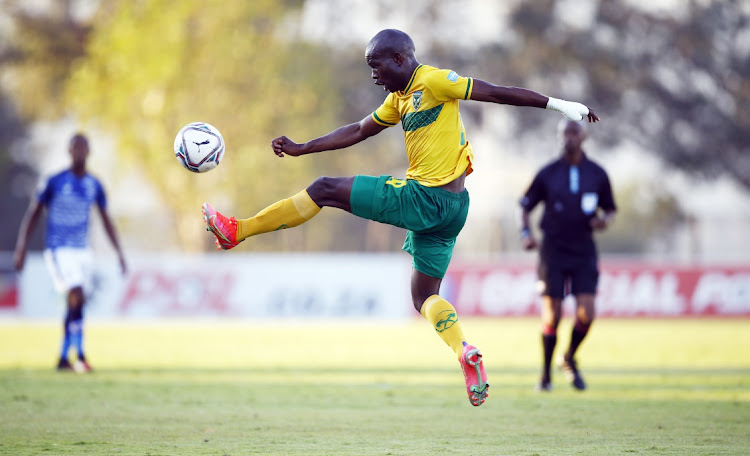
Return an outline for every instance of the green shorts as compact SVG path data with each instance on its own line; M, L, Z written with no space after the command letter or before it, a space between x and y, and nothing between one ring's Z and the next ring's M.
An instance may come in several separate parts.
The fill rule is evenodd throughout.
M350 199L352 213L363 218L403 228L409 230L402 248L413 256L413 268L431 277L443 278L450 262L456 238L465 224L469 207L469 193L465 190L460 193L455 193L439 188L424 186L413 180L399 180L386 175L379 177L357 175L354 179Z

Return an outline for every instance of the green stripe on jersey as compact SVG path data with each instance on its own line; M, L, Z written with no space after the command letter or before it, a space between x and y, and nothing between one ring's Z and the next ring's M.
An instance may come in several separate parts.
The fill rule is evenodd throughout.
M373 112L373 116L376 121L386 125L393 126L397 124L395 123L393 123L387 122L381 119L376 113L377 112Z
M465 99L467 99L469 95L469 93L473 83L473 79L472 78L468 78L468 81L466 91L464 98Z
M423 111L419 111L405 114L401 120L404 131L414 131L418 129L431 124L437 119L444 105L443 103L430 109Z

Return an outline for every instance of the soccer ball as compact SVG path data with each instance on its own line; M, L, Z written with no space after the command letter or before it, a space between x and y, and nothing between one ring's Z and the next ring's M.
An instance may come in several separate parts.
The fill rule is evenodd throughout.
M217 129L211 125L203 122L194 122L183 127L176 136L174 143L174 150L176 158L184 167L190 171L200 173L206 172L213 169L218 165L224 154L225 146L223 137Z

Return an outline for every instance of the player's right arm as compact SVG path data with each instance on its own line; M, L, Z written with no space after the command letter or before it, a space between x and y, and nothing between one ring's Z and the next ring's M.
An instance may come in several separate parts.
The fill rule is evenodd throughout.
M594 112L583 104L552 98L531 90L523 88L501 86L477 79L474 79L471 93L469 98L473 100L518 106L526 106L554 110L560 112L567 118L571 120L579 121L587 117L590 122L595 122L600 119Z
M543 201L546 193L546 190L541 170L534 178L531 184L520 201L521 211L521 241L522 247L526 250L532 250L538 247L538 243L531 229L530 222L530 214L539 202Z
M272 141L272 149L277 156L282 157L285 155L297 156L331 150L341 149L351 146L379 133L387 127L379 124L374 121L371 115L361 120L361 121L343 126L323 136L304 143L298 144L294 142L285 136L278 137Z
M38 199L34 198L31 202L22 220L17 240L14 256L14 266L17 271L21 271L24 267L28 238L35 227L42 212L44 206Z
M521 243L524 250L532 250L537 248L538 244L531 230L530 225L530 211L525 208L522 208L521 219Z

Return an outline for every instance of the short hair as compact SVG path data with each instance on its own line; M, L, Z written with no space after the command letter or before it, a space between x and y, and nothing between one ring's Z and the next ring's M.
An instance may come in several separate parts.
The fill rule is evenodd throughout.
M82 141L88 144L88 140L85 134L84 134L80 132L74 134L71 138L69 142L70 145L74 144L75 142Z
M400 53L404 55L414 55L415 51L415 46L413 41L409 35L397 29L386 29L379 32L370 40L370 44L376 52L388 55L392 55L396 53Z

